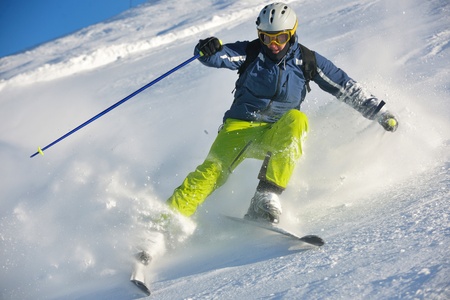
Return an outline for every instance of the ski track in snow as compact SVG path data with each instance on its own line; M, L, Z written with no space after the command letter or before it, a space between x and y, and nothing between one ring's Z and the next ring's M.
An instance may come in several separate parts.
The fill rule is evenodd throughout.
M449 165L437 171L430 172L426 182L428 189L413 188L408 184L399 187L395 192L391 191L378 195L381 199L400 199L400 201L391 203L380 208L380 199L374 199L360 207L346 206L334 209L325 216L311 220L315 225L320 224L325 225L324 232L330 232L333 227L338 227L334 234L327 237L328 242L321 250L308 250L304 251L295 249L295 242L286 240L276 235L260 237L252 228L243 233L255 239L251 243L242 238L239 242L239 250L228 249L229 254L217 253L218 245L212 246L196 255L194 251L188 263L180 263L180 258L168 257L169 262L162 263L166 270L161 276L163 280L155 284L157 299L171 299L178 296L179 291L183 290L183 297L187 299L225 299L237 297L243 299L249 298L256 299L263 298L314 299L334 298L337 294L342 299L393 298L414 298L439 299L448 293L447 276L450 266L446 258L446 252L435 253L436 247L444 246L449 234L448 203ZM202 273L188 276L180 272L178 268L194 268ZM207 285L208 289L199 294L196 284ZM261 289L248 289L257 282ZM428 253L433 255L426 260L422 259ZM421 195L420 200L410 195ZM211 257L204 253L216 253ZM204 264L203 268L199 268L197 264ZM433 281L439 283L431 287ZM177 254L183 258L186 254ZM219 240L213 243L224 243ZM266 294L269 289L271 295Z
M383 132L379 125L369 122L313 85L302 108L310 117L311 131L305 146L305 153L283 197L283 226L299 234L318 234L328 242L322 249L300 250L294 241L253 228L246 228L223 219L220 214L242 216L257 183L258 161L244 161L224 186L209 198L186 227L188 231L198 226L192 237L153 264L151 274L153 299L449 299L450 200L449 125L449 38L450 4L445 0L428 1L405 1L371 0L363 3L347 0L331 4L327 1L289 1L299 16L299 36L303 43L328 57L380 97L399 115L400 127L395 134ZM254 20L259 10L270 1L213 1L206 4L190 0L169 0L144 4L108 21L94 25L26 52L0 59L0 163L3 175L0 184L0 299L135 299L143 297L129 282L131 256L157 225L154 221L164 209L163 202L187 174L205 157L230 100L236 73L225 70L212 70L193 62L47 151L44 157L29 158L37 146L50 142L191 56L198 39L215 34L225 42L254 38ZM171 245L188 235L175 225L168 237Z

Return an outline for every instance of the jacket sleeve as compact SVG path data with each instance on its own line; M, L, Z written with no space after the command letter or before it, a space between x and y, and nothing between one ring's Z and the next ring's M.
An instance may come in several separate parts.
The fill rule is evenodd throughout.
M369 92L357 82L348 76L344 71L337 67L330 61L316 52L317 68L317 74L312 80L317 83L321 89L335 96L339 100L349 105L362 114L366 119L374 120L386 102L380 100Z
M226 44L223 45L223 49L211 56L207 57L201 56L199 59L200 62L205 65L210 67L221 68L227 68L233 70L238 70L240 66L244 63L246 56L245 50L249 41L244 41L242 42L238 42ZM194 50L195 55L199 53L197 46Z

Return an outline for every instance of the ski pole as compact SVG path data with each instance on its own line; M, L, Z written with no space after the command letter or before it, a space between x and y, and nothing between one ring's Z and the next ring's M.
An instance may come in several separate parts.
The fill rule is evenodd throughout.
M201 53L195 55L189 59L180 64L152 81L124 98L101 112L72 130L68 132L59 138L42 148L38 147L38 151L31 155L30 158L32 158L38 154L44 155L43 151L51 147L74 133L97 119L109 112L130 99L153 85L179 69L200 57Z

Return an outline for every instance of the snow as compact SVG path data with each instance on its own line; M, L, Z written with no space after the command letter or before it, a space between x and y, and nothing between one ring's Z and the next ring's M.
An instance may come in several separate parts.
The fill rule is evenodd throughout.
M225 185L208 199L184 229L174 228L170 247L196 227L192 236L153 264L150 273L153 299L450 299L450 247L449 194L450 181L449 134L450 4L445 0L424 1L350 0L334 1L288 1L299 16L299 36L302 43L328 57L388 104L389 108L399 116L399 130L393 134L384 131L378 124L368 121L312 84L313 89L302 108L309 117L311 129L302 158L288 188L282 196L284 211L282 226L299 234L318 234L326 240L326 246L316 250L300 250L294 241L223 219L222 214L241 216L245 212L256 185L260 162L248 159L238 168ZM192 56L194 46L200 38L216 35L225 42L255 38L254 19L267 0L230 0L214 1L172 0L147 3L105 22L94 25L26 52L0 59L0 161L2 176L0 184L0 299L135 299L143 297L129 281L133 252L157 225L153 222L164 209L164 202L181 180L205 158L225 111L231 103L236 72L206 68L196 61L184 67L96 121L46 151L44 156L29 158L39 146L44 146Z

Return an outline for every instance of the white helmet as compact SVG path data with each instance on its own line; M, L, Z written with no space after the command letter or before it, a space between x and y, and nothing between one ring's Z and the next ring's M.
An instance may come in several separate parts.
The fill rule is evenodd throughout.
M272 3L272 4L265 6L261 11L256 21L257 29L261 31L268 32L290 31L292 36L294 34L298 24L297 17L294 11L284 3Z

